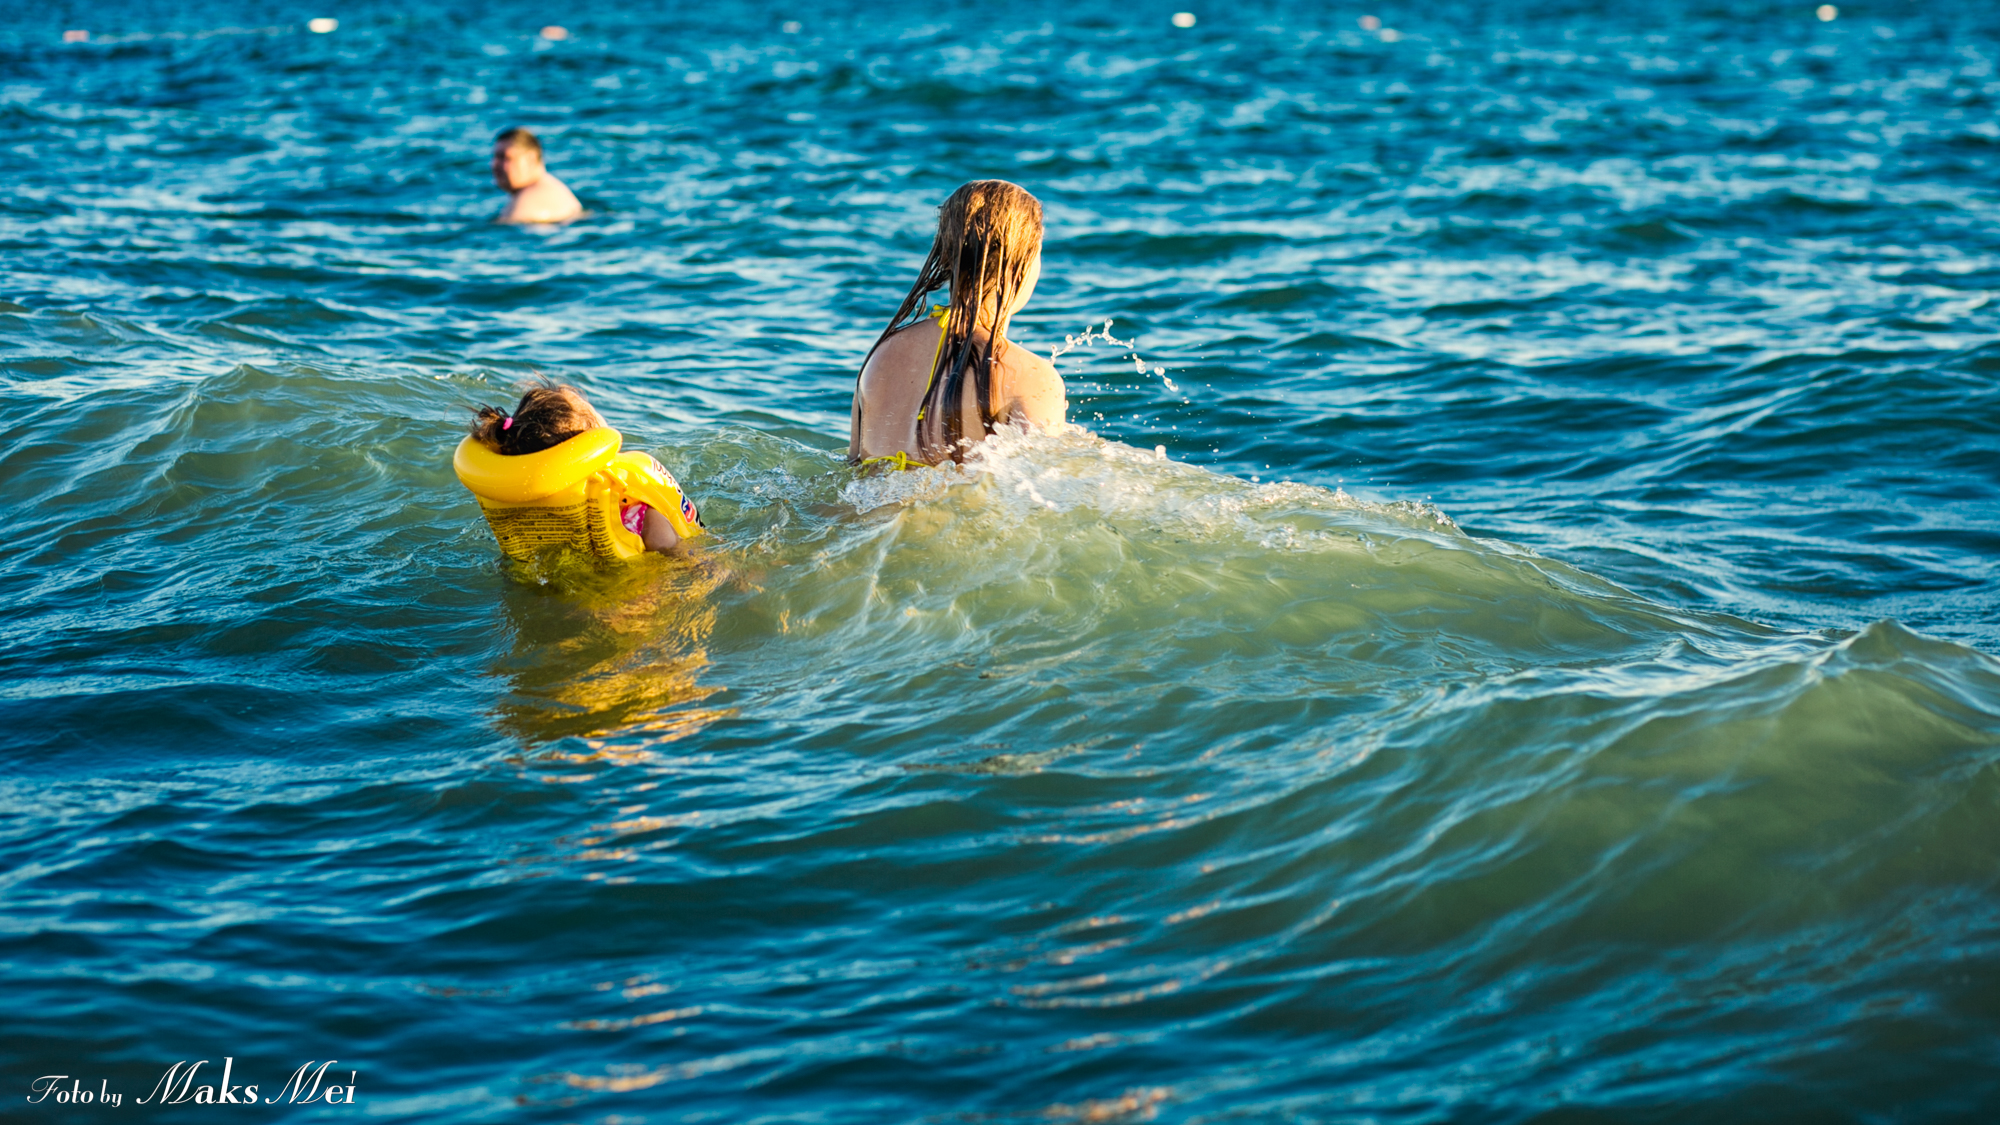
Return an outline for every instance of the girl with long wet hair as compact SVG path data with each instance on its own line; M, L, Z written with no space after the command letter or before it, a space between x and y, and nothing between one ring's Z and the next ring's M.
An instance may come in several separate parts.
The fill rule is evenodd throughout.
M964 459L972 446L1004 423L1022 423L1048 429L1061 428L1066 410L1063 384L1051 362L1005 339L1011 317L1026 305L1040 275L1042 216L1040 202L1019 186L999 179L966 183L941 204L935 241L915 283L866 357L858 376L851 417L850 462L908 468ZM949 305L928 308L930 294L947 288Z

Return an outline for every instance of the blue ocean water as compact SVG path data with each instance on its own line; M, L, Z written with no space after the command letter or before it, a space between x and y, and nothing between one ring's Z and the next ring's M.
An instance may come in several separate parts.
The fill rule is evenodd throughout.
M384 1119L435 1122L1855 1122L1992 1120L2000 1090L2000 662L2000 9L1970 0L1845 5L1823 21L1808 3L1227 5L1176 28L1171 4L338 4L224 3L13 4L0 28L0 518L0 1104L12 1120ZM1077 431L1000 441L964 470L861 479L842 464L853 372L922 258L937 202L967 178L1015 179L1047 206L1046 273L1015 337L1060 359ZM705 567L652 558L622 571L506 566L447 461L469 412L539 373L572 381L687 482L717 531ZM593 214L558 231L496 228L487 138L528 125ZM260 1108L140 1105L171 1064L227 1061ZM294 1105L280 1088L309 1059L354 1099ZM48 1075L121 1104L31 1100Z

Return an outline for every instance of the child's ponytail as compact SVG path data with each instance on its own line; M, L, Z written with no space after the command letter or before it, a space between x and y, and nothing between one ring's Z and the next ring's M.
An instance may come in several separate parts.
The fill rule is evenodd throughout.
M607 425L602 417L574 387L545 381L530 386L522 396L512 417L492 406L477 407L471 431L475 441L495 452L510 456L541 452L588 430Z
M503 441L507 435L509 418L505 413L495 407L483 405L476 409L472 432L474 439L493 452L507 453Z

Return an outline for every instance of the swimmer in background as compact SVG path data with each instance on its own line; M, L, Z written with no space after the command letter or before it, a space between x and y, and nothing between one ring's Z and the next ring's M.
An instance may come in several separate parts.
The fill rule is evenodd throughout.
M493 146L491 168L496 185L512 197L496 221L503 223L528 224L562 223L575 219L583 213L578 199L561 180L545 168L542 146L534 134L524 128L512 127L497 134Z
M850 463L905 469L963 459L973 445L1005 423L1060 431L1067 409L1064 384L1051 362L1005 339L1011 317L1026 305L1039 278L1043 229L1041 205L1029 192L1005 180L981 180L963 185L941 205L935 241L916 281L866 358L858 375L851 414ZM948 308L926 310L929 294L948 286Z

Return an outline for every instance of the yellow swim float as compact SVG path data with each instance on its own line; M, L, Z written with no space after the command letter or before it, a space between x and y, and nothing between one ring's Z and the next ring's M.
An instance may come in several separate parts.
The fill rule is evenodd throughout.
M593 428L540 452L510 456L497 453L469 436L460 442L452 462L459 481L475 495L505 555L522 560L552 548L567 547L607 559L626 561L647 551L642 537L626 528L620 516L625 506L643 502L666 517L683 540L704 534L697 510L668 471L645 453L621 452L622 435L613 428Z

